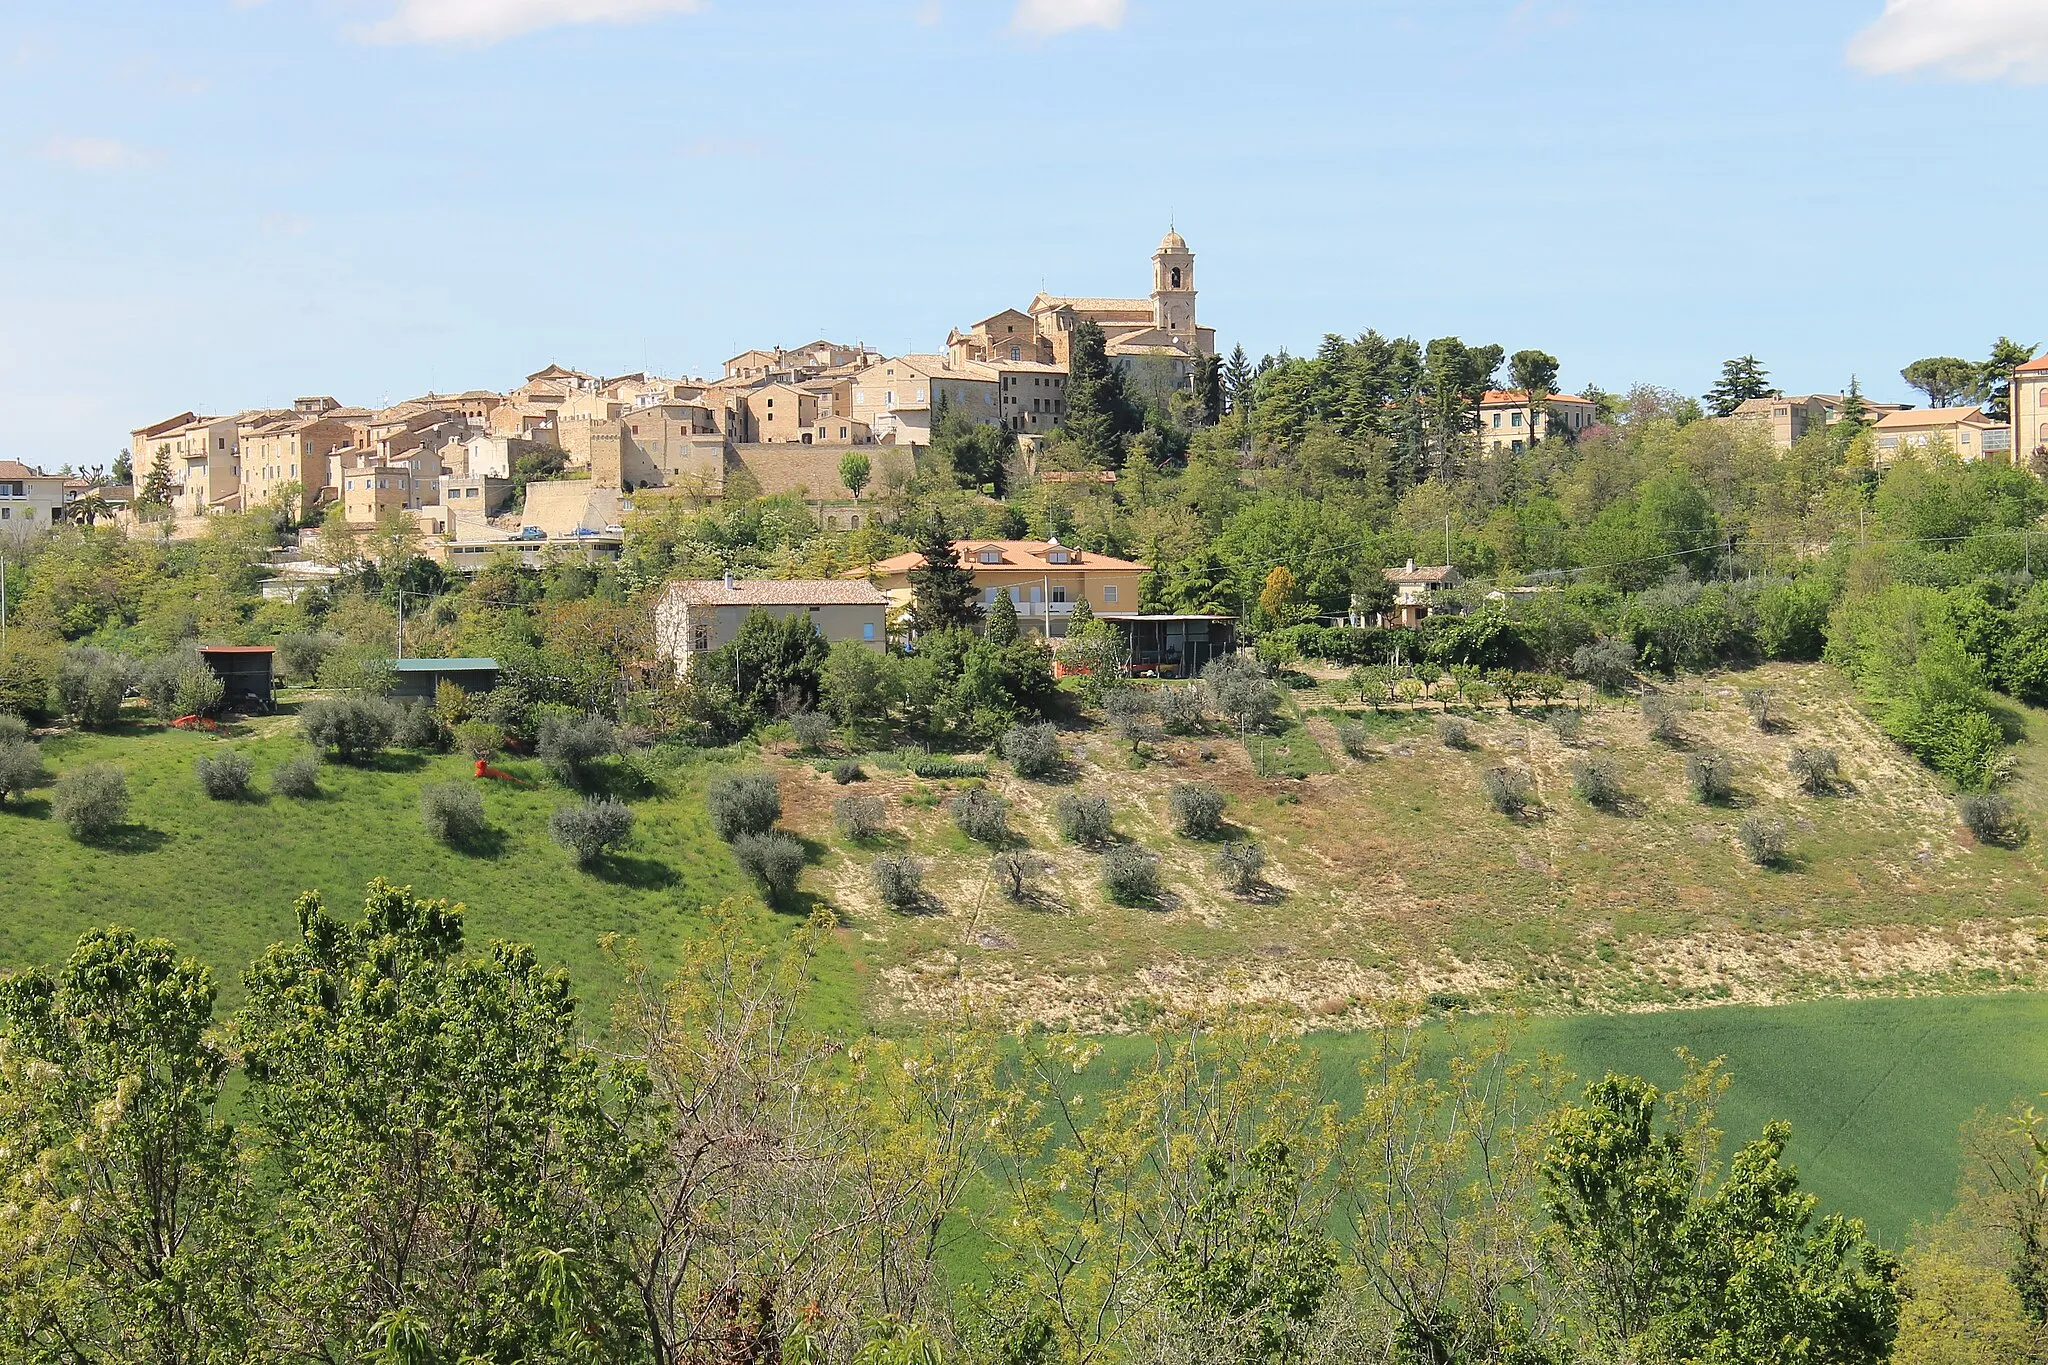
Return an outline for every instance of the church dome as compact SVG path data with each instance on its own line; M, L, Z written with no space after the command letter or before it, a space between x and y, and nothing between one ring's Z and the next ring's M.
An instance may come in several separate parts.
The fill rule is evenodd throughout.
M1184 252L1188 249L1185 241L1176 231L1170 230L1161 242L1159 250L1163 252L1168 251Z

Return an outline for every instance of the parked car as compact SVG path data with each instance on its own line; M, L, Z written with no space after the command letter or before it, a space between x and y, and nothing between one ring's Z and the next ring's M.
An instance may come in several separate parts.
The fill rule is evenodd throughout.
M603 527L603 534L609 537L623 537L625 533L625 528L621 525L615 524L611 524Z
M522 528L517 538L522 541L535 541L548 539L548 534L544 529L536 526L527 526Z

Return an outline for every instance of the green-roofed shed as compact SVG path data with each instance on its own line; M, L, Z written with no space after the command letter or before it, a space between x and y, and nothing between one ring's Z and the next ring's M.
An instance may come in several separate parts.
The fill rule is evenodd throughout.
M396 678L392 693L396 699L433 701L441 680L446 679L470 695L491 691L498 683L499 666L493 658L407 658L393 661Z

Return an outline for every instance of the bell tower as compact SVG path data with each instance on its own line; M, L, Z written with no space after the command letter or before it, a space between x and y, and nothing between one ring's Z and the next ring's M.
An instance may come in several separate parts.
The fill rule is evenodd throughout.
M1154 275L1152 296L1155 326L1166 331L1180 344L1194 352L1198 344L1196 325L1196 292L1194 282L1194 256L1179 233L1170 230L1153 255Z

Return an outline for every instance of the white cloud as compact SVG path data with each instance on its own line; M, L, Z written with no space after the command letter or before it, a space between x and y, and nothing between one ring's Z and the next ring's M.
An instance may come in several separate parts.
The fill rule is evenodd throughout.
M2038 0L1887 0L1883 14L1850 41L1846 55L1851 66L1873 75L1898 75L1925 72L1952 79L1970 81L2004 80L2027 83L2048 80L2048 8Z
M40 148L44 159L83 170L125 170L141 165L146 159L139 151L116 139L99 137L54 137Z
M632 23L672 14L697 12L704 8L707 0L398 0L397 9L387 18L370 26L365 33L372 41L392 43L491 43L545 28L584 23Z
M1120 26L1126 16L1127 0L1018 0L1011 22L1013 31L1035 37L1047 37L1072 30L1087 27L1114 29Z

